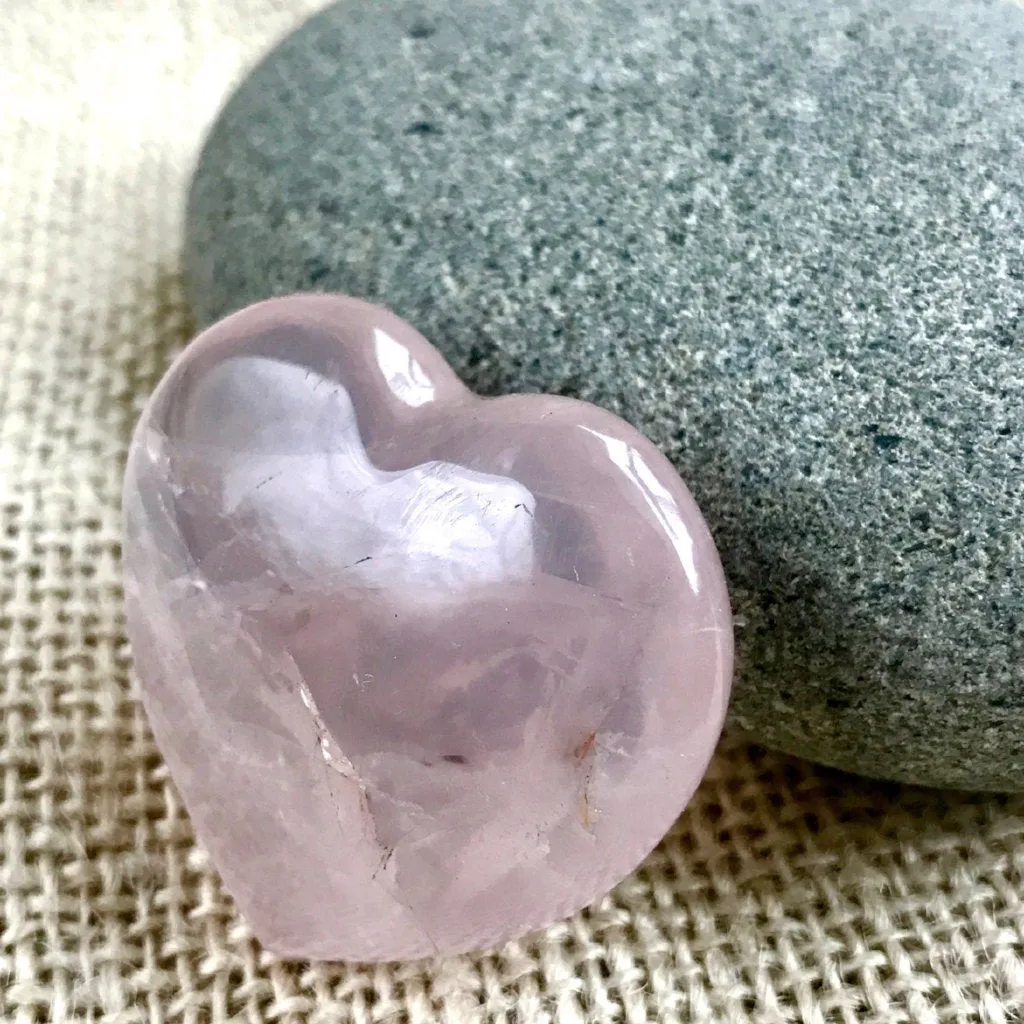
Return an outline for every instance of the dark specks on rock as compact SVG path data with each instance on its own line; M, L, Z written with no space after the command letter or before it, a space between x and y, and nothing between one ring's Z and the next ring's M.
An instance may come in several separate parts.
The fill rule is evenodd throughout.
M902 443L903 439L901 435L895 434L879 433L874 435L873 440L876 448L882 451L890 451L896 448Z
M881 431L880 425L876 423L864 425L863 430L864 434L870 436L876 449L882 452L886 452L894 450L902 443L903 439L902 435L891 433Z
M433 123L425 120L412 122L404 131L405 135L422 136L442 134L442 129Z
M1024 334L1024 313L1019 312L1006 321L997 325L993 331L993 337L998 347L1009 349L1019 344Z
M306 271L308 279L312 286L319 283L330 274L331 269L328 263L320 257L312 257L306 261Z
M584 386L584 381L580 375L575 373L569 375L554 388L554 393L564 397L576 398L580 398L582 390Z
M920 509L911 513L910 517L910 522L921 530L926 530L930 529L932 522L931 513L926 509Z

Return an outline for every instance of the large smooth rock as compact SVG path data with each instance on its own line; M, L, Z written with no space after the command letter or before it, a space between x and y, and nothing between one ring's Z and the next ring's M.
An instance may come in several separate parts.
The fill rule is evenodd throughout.
M587 0L366 2L337 5L309 22L265 60L228 104L202 155L188 209L186 267L191 299L202 323L258 298L303 289L344 291L387 304L435 343L469 384L484 391L545 390L593 400L634 422L675 462L708 517L725 563L736 612L739 667L732 719L765 743L854 771L930 784L999 789L1024 789L1024 547L1023 540L1024 339L1024 10L1009 2L774 0L758 3Z

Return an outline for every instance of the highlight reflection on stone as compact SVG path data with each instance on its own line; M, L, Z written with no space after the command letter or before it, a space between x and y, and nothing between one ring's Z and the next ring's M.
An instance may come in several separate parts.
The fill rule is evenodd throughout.
M524 395L482 400L464 388L434 349L409 326L383 310L343 297L303 296L264 302L226 319L200 336L174 364L148 405L131 446L124 493L126 597L129 631L151 724L200 836L262 943L282 955L355 960L395 959L489 947L565 916L601 896L638 864L671 825L700 780L720 731L729 689L732 645L728 599L717 554L697 507L667 460L636 431L604 410L563 398Z

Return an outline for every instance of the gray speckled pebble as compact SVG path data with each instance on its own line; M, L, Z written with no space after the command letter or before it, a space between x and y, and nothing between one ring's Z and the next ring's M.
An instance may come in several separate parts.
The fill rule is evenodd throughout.
M762 2L617 0L358 0L320 14L269 56L229 104L202 155L188 211L186 265L191 298L202 323L258 298L299 289L338 290L387 304L437 344L469 383L485 392L536 389L580 396L616 411L645 431L674 461L704 509L722 553L738 618L739 668L732 719L765 743L858 772L937 785L1024 790L1024 117L1024 10L1010 2L771 0Z

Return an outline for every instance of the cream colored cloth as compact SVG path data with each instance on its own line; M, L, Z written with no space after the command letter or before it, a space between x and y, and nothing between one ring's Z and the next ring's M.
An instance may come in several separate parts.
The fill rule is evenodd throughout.
M177 272L183 192L204 129L246 65L317 4L298 0L0 0L0 857L0 1018L13 1022L395 1022L680 1022L851 1024L1024 1022L1024 799L932 793L857 780L726 741L692 807L645 865L591 911L493 955L380 967L280 963L260 951L194 838L135 697L122 625L119 579L119 482L129 431L141 405L189 327Z

